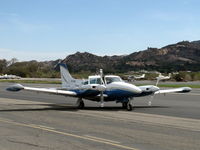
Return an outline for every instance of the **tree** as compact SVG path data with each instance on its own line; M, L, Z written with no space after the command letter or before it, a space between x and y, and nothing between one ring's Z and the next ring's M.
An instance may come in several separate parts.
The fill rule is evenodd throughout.
M0 60L0 72L1 74L5 72L7 66L7 62L4 58L3 60Z
M18 60L17 58L12 58L9 62L8 60L7 66L9 66L14 64L19 61Z

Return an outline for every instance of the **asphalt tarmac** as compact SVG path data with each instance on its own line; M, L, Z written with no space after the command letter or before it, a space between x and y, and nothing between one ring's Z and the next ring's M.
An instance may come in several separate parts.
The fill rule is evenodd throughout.
M19 92L8 92L4 89L11 84L9 83L0 83L0 149L6 150L39 149L49 150L84 149L82 150L90 149L94 150L105 149L121 149L144 150L170 150L174 149L181 150L185 149L196 150L200 150L200 90L194 88L192 92L185 94L178 94L156 95L152 103L152 106L148 106L148 101L149 97L141 98L137 98L133 101L135 106L133 111L129 112L121 108L121 104L117 104L113 102L106 103L104 108L99 108L99 103L87 101L85 101L86 108L82 110L78 110L74 105L76 103L76 99L68 97L23 91ZM40 87L53 87L56 85L25 84L29 86Z

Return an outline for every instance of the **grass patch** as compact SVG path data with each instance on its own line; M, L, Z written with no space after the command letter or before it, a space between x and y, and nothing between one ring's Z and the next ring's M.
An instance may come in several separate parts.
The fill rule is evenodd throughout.
M56 81L40 80L0 80L0 82L4 82L15 83L25 83L40 84L61 84L61 81ZM166 87L173 88L184 87L199 88L200 88L200 85L198 84L160 84L157 86L162 87ZM141 86L145 84L139 84L141 85L137 85L137 86Z
M158 87L165 87L174 88L185 87L196 88L200 88L200 85L190 84L158 84ZM141 85L136 85L139 86L143 86L146 84L139 84Z
M200 88L200 85L190 84L168 84L170 85L166 84L160 84L157 86L162 87L171 87L175 88L182 87L187 87L196 88Z
M55 81L41 80L0 80L0 82L4 82L15 83L26 83L41 84L61 84L61 81Z

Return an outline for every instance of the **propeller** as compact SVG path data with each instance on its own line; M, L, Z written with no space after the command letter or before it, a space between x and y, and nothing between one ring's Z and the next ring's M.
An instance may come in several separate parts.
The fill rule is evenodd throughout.
M104 107L104 97L103 93L105 90L106 89L105 84L103 78L103 69L100 69L101 85L100 96L100 104L101 102L100 106L103 107Z
M155 94L154 93L150 96L148 104L150 107L152 105L152 101L154 98Z
M161 79L157 78L156 86L158 86L158 84L160 80Z
M150 96L148 104L150 107L152 105L152 101L153 101L155 96L155 92L159 90L159 87L155 86L152 86L151 88L152 94Z
M153 93L150 97L150 99L148 103L149 106L153 105L152 104L152 100L154 99L155 93L157 91L153 92ZM159 78L157 78L156 85L154 86L158 87L158 84L161 79Z

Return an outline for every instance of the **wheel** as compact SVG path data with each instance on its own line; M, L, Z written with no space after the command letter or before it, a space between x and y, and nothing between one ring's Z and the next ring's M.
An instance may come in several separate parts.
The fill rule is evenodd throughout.
M123 102L122 105L123 108L127 108L127 106L128 102Z
M80 109L83 109L84 107L85 106L83 101L81 100L78 105L77 107Z
M132 111L133 109L133 108L131 104L127 104L127 107L126 107L128 111Z

